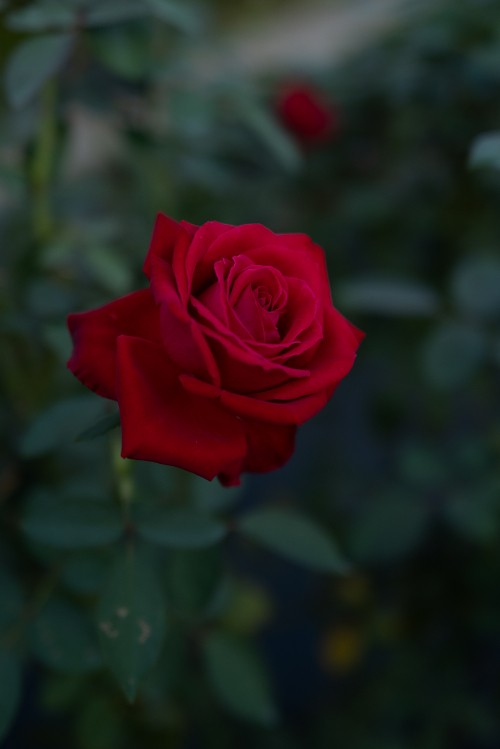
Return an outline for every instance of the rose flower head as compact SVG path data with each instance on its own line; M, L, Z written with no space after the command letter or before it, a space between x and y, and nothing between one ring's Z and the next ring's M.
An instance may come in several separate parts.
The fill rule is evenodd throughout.
M334 138L338 134L339 126L339 121L337 110L327 102L320 91L309 84L287 84L279 94L277 105L277 114L284 127L300 141L305 145L325 142Z
M68 324L74 346L68 367L85 386L106 398L118 401L122 428L122 456L181 467L210 480L217 476L224 485L238 485L242 471L265 472L283 465L292 454L297 426L311 418L327 403L337 385L350 370L363 335L333 307L323 250L303 234L277 234L260 225L233 226L211 221L199 227L158 214L144 268L150 286L91 311L69 315Z

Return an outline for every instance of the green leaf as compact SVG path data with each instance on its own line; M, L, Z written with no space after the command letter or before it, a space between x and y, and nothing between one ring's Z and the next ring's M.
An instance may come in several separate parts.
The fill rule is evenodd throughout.
M154 499L158 497L164 497L168 499L176 496L177 487L176 482L176 470L180 470L165 465L144 461L132 461L131 467L133 482L137 485L141 487L141 493L146 497L150 497Z
M500 488L496 482L484 480L470 487L460 487L450 493L443 508L443 514L450 525L460 532L462 536L483 543L496 537L499 526Z
M23 514L21 524L22 529L32 540L60 548L72 549L105 545L116 541L122 533L123 524L119 507L114 504L90 499L69 497L50 493L44 490L38 490L28 499Z
M61 571L61 579L68 588L78 593L89 595L97 593L101 588L103 578L109 566L109 555L106 553L96 553L96 549L92 549L92 551L73 553L65 563Z
M14 31L27 32L38 32L59 29L68 29L74 26L76 17L75 8L69 8L64 2L50 2L36 3L17 11L9 13L5 20L6 27Z
M12 106L18 108L27 104L49 78L55 74L61 69L70 53L74 40L73 34L47 34L21 42L16 48L6 63L5 76L5 88L7 97Z
M399 472L404 482L422 491L441 491L445 489L446 485L450 478L450 473L449 468L444 462L441 455L434 450L432 445L428 447L418 444L408 444L402 448L399 461Z
M139 0L106 0L95 7L88 10L85 15L84 25L89 28L110 25L139 19L145 17L148 11L147 7Z
M110 431L120 426L121 422L119 413L113 413L105 416L99 419L96 423L79 434L76 438L77 442L92 440L106 434Z
M170 698L173 690L182 681L188 667L190 652L189 648L190 644L189 638L190 634L185 629L180 622L173 620L167 628L164 642L160 656L155 666L144 679L141 688L141 696L146 703L165 705L165 700Z
M59 447L75 441L76 437L85 429L90 427L102 414L107 405L101 400L93 396L84 395L59 401L51 405L39 414L32 423L21 440L20 449L21 455L26 458L38 457Z
M21 680L22 676L19 658L13 653L4 650L0 650L0 742L4 739L9 729L18 707L21 694Z
M336 296L340 307L350 311L387 316L424 317L435 315L439 309L439 300L437 295L430 289L422 284L402 279L358 279L340 284L336 290Z
M60 599L50 600L32 624L31 637L31 643L34 654L48 667L63 673L86 673L100 669L102 664L96 635L90 621L86 618L80 609Z
M216 696L225 707L237 716L264 726L270 726L276 723L278 718L265 669L256 652L245 642L225 634L214 632L207 637L204 643L204 655L207 672Z
M98 693L86 695L79 708L75 723L75 734L77 738L77 746L81 749L114 749L121 746L126 746L128 729L127 722L123 720L123 715L120 704L109 694Z
M87 676L80 674L63 674L55 672L47 674L41 686L40 699L41 707L45 710L52 712L60 712L64 710L70 710L74 704L78 704L87 685Z
M0 588L1 594L0 617L0 632L4 631L13 625L20 617L24 604L24 595L21 586L11 572L5 566L4 561L0 570Z
M209 616L224 587L225 580L221 562L220 547L211 547L207 549L189 550L177 550L171 554L168 567L168 581L170 598L175 609L180 615L192 620L197 620Z
M351 529L349 549L355 559L363 563L372 562L384 563L403 558L413 552L425 536L431 517L429 505L424 499L408 498L403 492L395 491L380 497L372 497L357 514Z
M190 476L189 489L193 504L202 512L215 512L227 510L236 504L241 498L243 489L242 485L235 487L224 487L217 481L208 481L195 475Z
M47 347L57 356L60 361L65 362L67 361L71 353L71 342L66 325L59 323L46 323L42 330L42 338Z
M349 566L338 550L332 538L320 527L310 519L294 510L288 509L271 508L255 511L243 517L238 523L238 527L242 534L262 545L268 549L292 561L318 571L344 573L348 571Z
M173 26L179 30L191 34L200 32L200 10L186 6L184 0L176 2L172 2L172 0L146 0L146 4L152 16Z
M147 540L164 546L176 548L198 548L212 545L220 541L226 533L226 528L222 523L200 512L181 509L174 509L158 504L149 503L138 505L136 512L135 519L138 532Z
M129 550L121 555L112 566L104 586L98 609L98 624L101 644L104 656L110 668L130 702L135 699L139 679L153 666L159 655L165 634L166 620L164 596L154 569L133 550Z
M468 257L455 269L451 284L454 300L464 313L480 320L491 320L500 316L500 261L492 257Z
M267 110L249 97L239 100L239 112L243 121L257 136L270 153L285 170L291 173L297 172L302 164L302 157L294 141Z
M84 261L93 277L106 291L110 291L115 294L123 294L130 290L132 283L132 273L125 258L120 256L108 248L98 246L86 248Z
M446 322L437 327L431 334L424 345L422 362L424 374L433 385L440 388L456 388L465 385L478 370L484 359L487 352L486 340L483 332L476 328L464 324L452 322Z
M115 27L103 30L93 35L91 41L93 55L104 65L115 74L133 81L141 80L148 74L151 66L151 61L149 53L149 37L139 32L132 26L130 27ZM113 258L103 259L99 268L99 258L96 252L93 259L94 265L90 272L100 275L99 281L106 283L113 279L109 268L113 263ZM119 280L123 285L126 279L129 284L131 279L124 276L129 273L128 268L122 266L119 271L120 275Z
M469 165L473 168L485 168L500 169L500 131L493 131L488 133L483 134L476 139L472 147L469 159Z

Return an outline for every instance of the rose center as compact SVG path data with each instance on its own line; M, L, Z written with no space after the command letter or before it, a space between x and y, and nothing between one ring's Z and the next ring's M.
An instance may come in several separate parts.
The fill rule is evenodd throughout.
M258 302L262 308L269 311L273 309L273 299L271 294L266 288L262 286L258 286L254 291L256 298Z
M285 312L288 299L288 283L280 272L271 266L256 265L246 256L240 255L232 258L223 258L214 264L215 282L202 292L199 299L219 320L223 320L232 331L246 340L251 339L259 342L276 343L282 339L279 327L280 318Z

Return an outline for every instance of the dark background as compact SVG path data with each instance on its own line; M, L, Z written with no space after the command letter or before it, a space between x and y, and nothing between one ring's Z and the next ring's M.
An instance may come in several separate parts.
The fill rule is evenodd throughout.
M0 107L0 561L0 672L3 650L22 663L23 685L6 749L42 748L121 749L140 747L296 749L492 749L500 745L498 709L500 653L500 430L500 252L500 3L496 0L395 3L380 22L376 3L353 5L230 4L221 2L189 7L179 3L166 24L147 14L90 28L77 21L67 58L46 48L16 68L11 55L28 39L60 32L45 3L21 29L12 14L33 5L4 2L0 25L0 57L5 85ZM156 212L191 221L261 222L275 231L306 231L327 252L334 302L366 335L354 369L325 410L301 429L295 455L285 468L266 477L248 477L240 493L218 491L196 482L197 500L234 519L252 508L274 504L301 509L331 533L355 570L347 576L316 574L281 559L234 534L222 547L223 563L212 565L213 550L198 551L193 568L216 571L170 581L173 560L156 551L153 562L173 590L173 608L189 614L172 617L159 666L143 683L135 706L129 706L107 672L77 659L113 548L63 552L35 541L21 529L24 508L41 490L59 499L106 494L111 484L108 437L74 444L75 433L103 413L98 397L86 394L64 367L70 349L64 318L145 285L140 270ZM281 720L263 727L230 712L204 671L198 646L211 628L241 638L264 659ZM308 144L281 126L275 110L283 85L310 85L340 124L328 139ZM307 49L293 46L298 23L307 31L324 12L346 14L352 43L334 39L308 64ZM133 469L144 496L176 497L170 469L144 464ZM44 614L63 655L55 660L36 623ZM7 714L9 671L3 670L0 715ZM208 605L229 574L231 592ZM276 29L278 52L267 52L269 32Z

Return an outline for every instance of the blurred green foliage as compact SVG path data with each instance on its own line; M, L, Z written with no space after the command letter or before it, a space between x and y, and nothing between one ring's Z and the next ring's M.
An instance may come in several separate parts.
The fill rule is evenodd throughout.
M223 8L161 0L118 2L108 0L0 4L0 61L4 86L0 109L0 441L0 734L7 747L114 749L140 746L221 747L392 749L490 749L500 742L498 714L500 526L499 412L500 320L500 148L500 2L493 0L446 1L341 67L313 77L339 112L342 132L334 141L306 151L275 121L274 102L281 79L249 80L223 70L208 81L188 57ZM140 270L157 210L198 223L212 218L233 223L261 222L278 231L306 231L327 250L335 303L368 334L354 372L322 415L305 428L291 465L270 478L250 478L242 489L226 490L175 470L147 463L116 467L117 409L83 391L64 368L69 349L64 316L144 285ZM310 576L299 567L344 572L346 556L350 574Z

